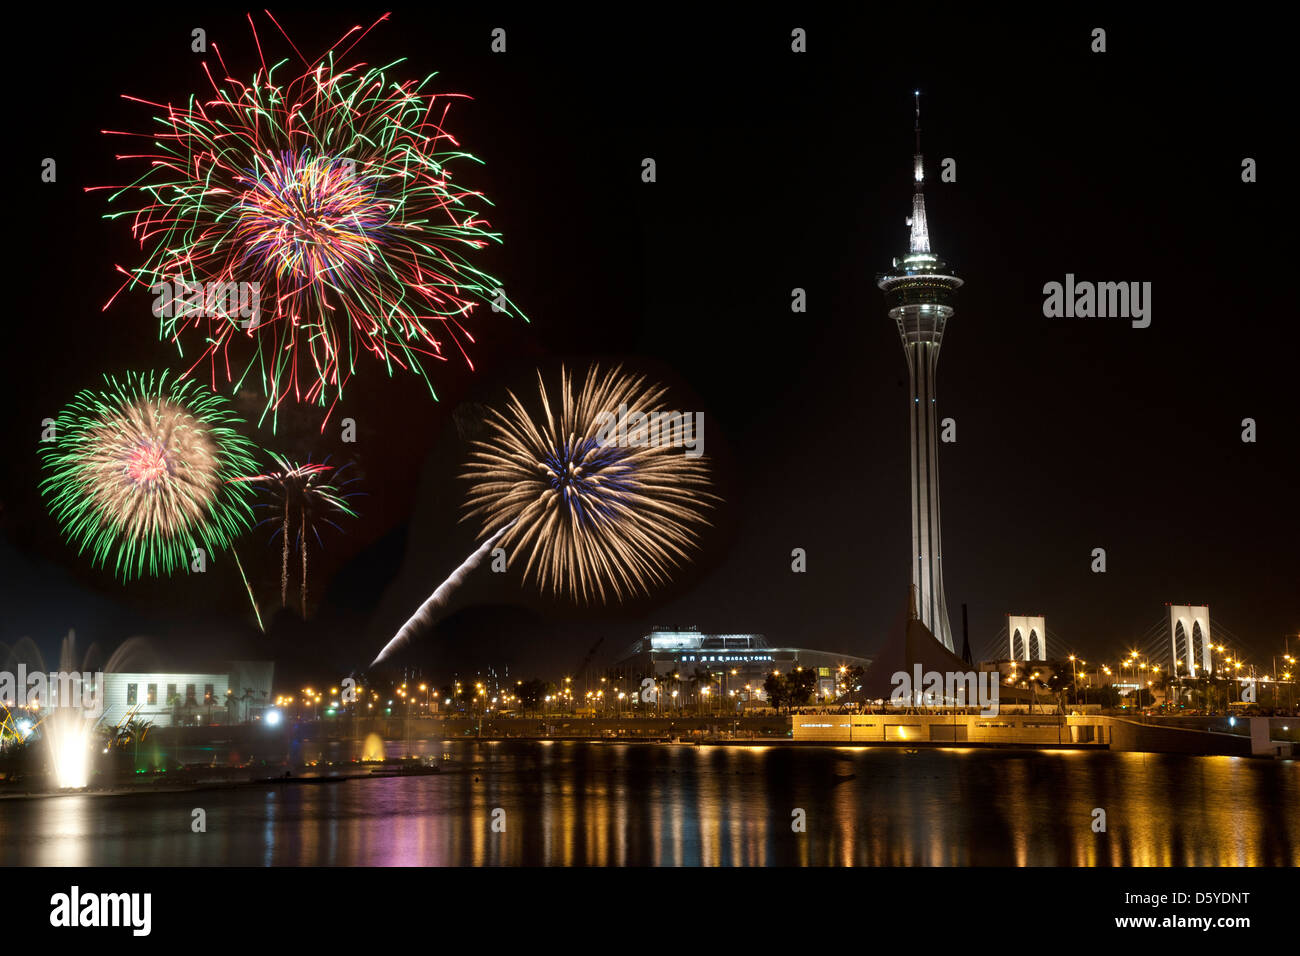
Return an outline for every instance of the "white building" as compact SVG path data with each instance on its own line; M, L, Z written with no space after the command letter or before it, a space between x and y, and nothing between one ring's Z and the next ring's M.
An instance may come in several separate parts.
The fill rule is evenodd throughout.
M162 673L116 672L104 674L102 722L114 726L133 718L148 720L157 727L187 724L237 723L252 720L271 703L272 662L231 662L226 673Z

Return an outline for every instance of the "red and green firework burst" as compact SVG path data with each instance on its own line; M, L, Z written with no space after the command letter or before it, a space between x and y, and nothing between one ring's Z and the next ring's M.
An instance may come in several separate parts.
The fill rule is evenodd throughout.
M66 536L98 566L113 565L115 573L126 579L145 574L169 574L191 562L193 549L201 546L209 556L228 547L237 535L252 526L251 487L239 480L255 471L255 445L235 430L242 422L225 399L192 381L181 382L151 373L128 373L122 381L105 375L105 390L82 390L54 421L54 433L41 450L46 473L40 489Z
M266 395L268 412L288 398L332 409L366 352L389 372L408 369L428 381L427 365L457 352L473 368L466 347L474 341L466 322L482 303L519 316L499 282L472 263L474 253L500 238L478 211L488 200L453 180L453 167L480 161L462 150L446 126L449 106L460 95L430 92L431 75L420 81L390 79L401 60L381 67L341 62L368 31L356 26L320 57L308 62L280 29L296 56L268 65L254 25L261 66L247 82L235 79L213 43L217 63L203 65L212 92L178 104L143 103L161 110L154 132L142 135L151 148L119 159L148 162L148 168L129 186L114 189L110 199L132 205L107 217L128 217L146 262L128 271L123 288L143 286L153 291L162 334L185 352L190 338L203 348L185 374L207 361L212 383L255 381Z
M258 504L270 511L270 515L259 522L259 526L271 524L282 539L281 592L282 607L287 605L291 524L297 527L296 547L301 556L301 604L304 618L307 614L308 556L311 538L315 538L318 546L323 546L320 530L322 523L342 531L333 519L341 516L358 517L349 502L353 495L349 488L357 479L337 480L348 466L338 469L327 463L295 463L271 451L270 456L276 466L273 470L241 479L263 490L271 500Z

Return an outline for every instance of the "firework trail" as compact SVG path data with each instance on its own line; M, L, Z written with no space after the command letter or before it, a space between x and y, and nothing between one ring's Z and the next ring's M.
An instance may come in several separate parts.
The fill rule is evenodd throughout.
M213 390L221 377L238 385L251 377L267 398L263 419L287 398L326 407L326 421L365 352L388 371L410 370L429 383L426 365L458 352L472 370L466 347L475 340L465 324L478 304L521 317L496 280L470 261L476 251L500 239L478 210L489 201L452 180L453 167L480 161L464 151L445 125L450 103L462 95L430 92L432 77L399 82L388 74L402 60L380 67L341 62L368 31L356 26L312 62L293 49L302 66L264 60L250 80L234 79L214 43L217 64L204 63L211 93L176 106L127 98L164 111L149 134L105 133L142 137L149 146L118 158L149 163L136 181L114 190L109 199L133 206L106 218L128 217L146 261L126 274L122 289L139 286L153 289L162 335L182 349L191 337L204 348L185 375L207 360ZM260 57L264 47L249 16Z
M642 423L663 412L664 389L616 369L603 374L594 366L576 395L571 377L562 370L557 409L539 373L538 381L541 415L535 419L512 392L505 412L487 411L488 439L476 442L464 476L472 482L466 517L483 519L483 544L419 609L375 660L376 665L410 640L417 630L430 626L454 589L492 547L503 547L509 555L527 555L523 576L557 595L563 591L579 602L619 600L667 582L672 568L688 559L698 525L708 524L701 511L719 499L709 491L708 467L703 457L687 457L678 443L651 440L645 425L614 441L608 423L621 409L643 413Z
M287 605L291 522L297 521L297 548L301 555L301 599L303 616L307 615L307 594L309 537L314 537L321 547L320 527L322 523L341 531L338 525L331 519L332 514L356 517L356 513L348 503L350 498L347 488L355 478L339 484L326 480L331 473L342 473L327 463L312 463L296 464L281 456L270 453L276 466L274 470L242 479L266 490L272 500L266 505L274 514L259 523L259 527L275 521L279 526L272 539L278 534L282 539L281 589L282 607Z
M122 381L105 375L105 391L82 390L55 420L53 438L40 449L47 475L40 485L51 512L80 554L89 551L96 566L113 562L115 573L126 579L144 574L168 574L190 563L194 547L201 547L210 555L229 547L236 536L251 526L250 493L239 480L253 470L254 445L234 429L242 422L225 399L192 382L180 382L151 373L128 373Z
M250 600L255 616L259 630L265 633L265 627L253 591L238 555L236 549L232 547L231 552Z
M407 645L417 633L432 626L445 610L452 594L465 580L470 572L479 566L485 556L489 554L500 538L512 525L507 525L485 540L432 594L381 651L370 666L376 666Z

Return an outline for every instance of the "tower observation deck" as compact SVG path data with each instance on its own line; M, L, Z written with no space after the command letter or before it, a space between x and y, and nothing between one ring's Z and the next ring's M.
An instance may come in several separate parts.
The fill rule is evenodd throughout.
M877 286L885 293L889 316L897 324L909 369L912 398L910 406L910 440L912 572L916 616L950 652L954 648L943 584L937 446L936 372L945 325L955 312L955 291L964 283L931 249L923 193L924 170L920 141L919 90L916 97L914 186L908 255L893 260L892 269L878 276Z

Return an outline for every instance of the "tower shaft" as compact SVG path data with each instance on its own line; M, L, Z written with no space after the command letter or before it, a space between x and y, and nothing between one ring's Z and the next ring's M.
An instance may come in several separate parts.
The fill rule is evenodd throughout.
M878 277L878 285L886 294L890 317L897 324L910 374L910 471L911 485L912 579L917 617L950 652L954 647L943 582L938 466L939 425L936 388L938 358L946 323L954 314L954 293L963 283L931 250L923 193L923 161L920 148L919 93L916 128L917 142L913 167L914 189L908 254L901 262L895 258L892 270Z
M910 413L910 468L912 554L913 560L912 578L915 589L918 617L949 650L954 649L943 583L938 461L937 457L939 437L936 397L936 376L943 320L939 320L933 332L922 339L904 337L905 356L908 363L912 397Z

